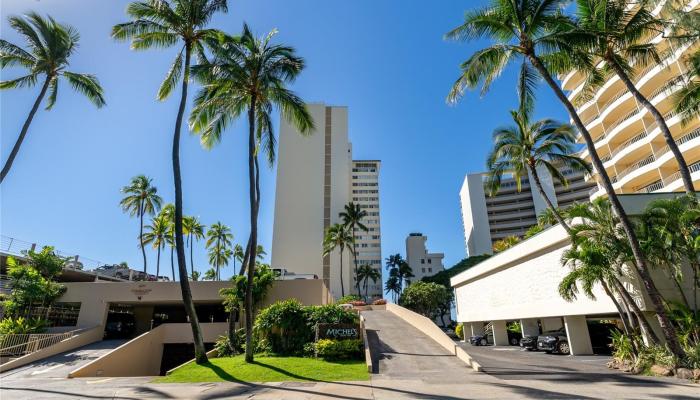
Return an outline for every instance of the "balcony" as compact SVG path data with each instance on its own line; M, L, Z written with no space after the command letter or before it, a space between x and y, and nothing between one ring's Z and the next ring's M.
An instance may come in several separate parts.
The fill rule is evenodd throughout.
M664 184L662 180L658 180L648 185L642 187L635 190L635 193L651 193L664 188Z
M621 172L617 174L617 180L619 181L632 172L655 161L656 159L654 155L652 154L630 165Z

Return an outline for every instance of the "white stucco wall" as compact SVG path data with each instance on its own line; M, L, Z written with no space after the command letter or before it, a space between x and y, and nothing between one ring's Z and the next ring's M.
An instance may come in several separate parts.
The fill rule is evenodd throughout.
M482 174L479 173L466 175L460 193L460 199L466 250L468 256L473 256L492 253L492 246L484 191Z

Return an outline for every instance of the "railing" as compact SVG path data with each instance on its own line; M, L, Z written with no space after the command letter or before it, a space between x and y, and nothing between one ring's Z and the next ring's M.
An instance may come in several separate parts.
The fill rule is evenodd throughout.
M661 180L664 184L664 186L668 186L673 182L677 180L681 179L680 171L678 171ZM688 166L688 168L691 174L700 171L700 161L698 161Z
M595 115L589 118L582 123L586 126L595 120L601 115L599 114L595 114Z
M62 341L73 337L77 331L69 331L69 332L53 334L8 334L0 336L0 356L6 357L10 356L17 357L33 353L56 344Z
M629 166L624 170L618 174L617 175L617 179L621 179L633 171L651 163L655 161L656 159L654 155L653 154L649 156L632 164Z
M631 145L632 144L648 136L648 134L646 130L642 130L642 131L631 138L627 140L613 149L611 153L612 157L615 157L620 152Z
M677 110L673 110L663 115L663 120L666 121L666 122L668 126L668 120L672 118L676 115L677 115ZM650 132L657 128L659 126L658 125L655 119L648 127L648 131Z
M0 238L0 252L17 257L25 257L26 252L31 251L38 251L44 246L17 239L9 236L1 235ZM71 266L89 270L105 265L105 263L97 260L91 259L76 255L76 253L70 253L55 249L54 252L58 255L65 258L70 258L73 260L69 260L68 265Z
M600 190L600 187L596 185L589 190L588 195L590 197L594 195L594 194Z
M651 193L660 189L664 188L664 184L662 180L658 180L658 181L635 190L636 193Z
M615 121L608 129L608 133L614 129L629 119L639 114L639 109L634 109L633 111Z
M684 82L685 82L683 76L678 76L667 83L653 92L647 97L650 101L654 99L663 92L665 92L671 89L675 86L682 87ZM671 93L666 93L669 94Z
M700 137L700 128L698 128L674 141L678 147L679 146L687 142L696 138ZM667 145L665 145L659 149L654 151L655 155L658 157L670 151L670 147Z

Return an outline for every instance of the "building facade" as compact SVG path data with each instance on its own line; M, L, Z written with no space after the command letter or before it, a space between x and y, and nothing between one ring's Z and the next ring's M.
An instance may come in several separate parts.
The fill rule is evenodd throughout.
M381 237L381 227L379 201L379 182L380 160L353 160L352 164L351 189L352 201L360 206L362 210L366 211L367 216L362 223L369 229L365 231L359 231L355 233L355 254L357 265L368 265L380 272L380 277L376 283L370 280L367 283L367 293L369 298L382 297L383 288L381 276L382 270Z
M368 260L372 261L371 265L381 265L380 240L378 181L379 161L352 162L352 148L348 138L348 107L329 106L322 104L309 104L308 108L315 122L315 131L308 135L301 135L296 129L282 118L280 129L271 263L273 268L285 270L291 273L316 275L325 282L334 297L355 292L353 260L348 250L344 251L341 270L340 252L336 250L327 256L323 256L323 243L324 233L331 225L343 222L339 215L347 204L357 197L362 208L368 211L368 217L364 220L371 231L356 234L363 237L357 243L360 249L368 250L358 253L358 262ZM375 165L367 171L352 172L364 163ZM376 193L353 193L353 190L376 191Z
M467 256L473 256L492 253L492 247L495 242L509 236L523 237L527 230L537 223L537 216L548 207L535 186L530 185L530 179L521 179L521 187L519 192L514 179L503 179L498 194L488 197L484 185L486 175L482 173L474 173L466 176L460 192L460 200ZM592 184L585 181L583 173L570 170L563 171L569 186L563 186L558 182L554 182L550 174L544 169L537 169L546 194L555 206L566 207L574 203L587 201Z
M408 279L408 284L412 281L419 281L424 277L431 276L445 269L442 261L444 257L444 253L429 253L426 245L427 237L420 233L411 233L406 239L406 260L415 277Z
M577 112L594 139L596 149L613 184L614 191L623 194L681 191L683 187L676 160L666 144L663 136L652 115L632 96L618 76L614 75L601 87L589 101L577 107ZM696 187L700 184L700 118L695 118L684 126L673 108L673 96L684 84L682 73L687 72L683 59L699 48L699 42L679 46L666 39L660 34L651 40L655 45L663 61L637 70L632 78L637 88L662 114L691 171L691 177ZM586 84L584 76L577 72L572 72L561 78L563 88L569 91L569 100L576 101ZM599 176L595 172L586 180L597 185L591 189L591 199L606 194L599 185ZM653 13L659 15L666 1L658 1ZM689 7L698 9L700 1L691 1ZM590 162L590 154L585 149L581 155Z

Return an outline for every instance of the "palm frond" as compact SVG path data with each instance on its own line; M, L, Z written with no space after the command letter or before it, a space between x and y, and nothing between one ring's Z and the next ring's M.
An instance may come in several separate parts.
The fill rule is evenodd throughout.
M65 71L62 74L66 79L73 89L84 95L94 104L99 108L100 108L106 104L103 95L103 90L99 83L98 79L94 75L74 73Z

